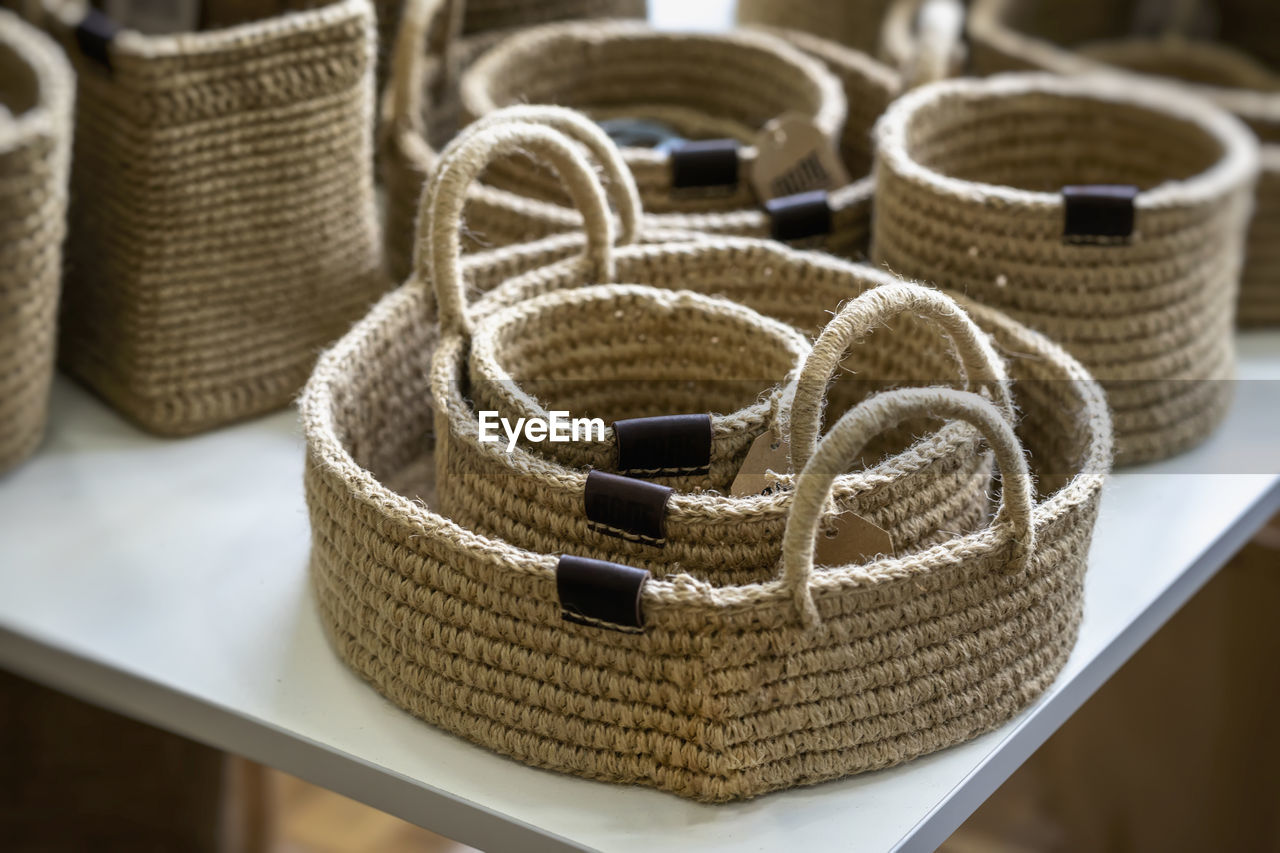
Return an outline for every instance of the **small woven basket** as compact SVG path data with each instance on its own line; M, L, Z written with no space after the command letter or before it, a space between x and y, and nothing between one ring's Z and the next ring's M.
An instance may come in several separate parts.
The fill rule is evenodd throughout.
M443 0L409 0L397 37L394 67L384 99L380 137L386 200L386 250L392 275L400 280L411 271L413 227L423 185L437 166L438 151L457 129L461 97L458 80L494 40L492 34L449 41ZM856 180L827 194L829 221L810 241L843 256L865 255L868 245L871 194L869 128L896 90L896 78L884 68L864 59L850 63L843 74L846 89L858 96L855 113L858 123L840 137L845 164ZM581 228L581 218L574 209L547 200L555 186L527 169L520 173L529 179L512 191L489 185L475 187L467 225L473 247L501 246ZM686 204L720 209L646 214L646 230L689 230L763 237L788 236L778 229L775 215L752 200L739 205L733 198L746 192L743 188L733 195L720 194L685 200ZM789 69L784 79L806 81L808 103L819 90L823 101L840 99L838 82L809 59L775 39L757 34L700 37L719 45L752 45L734 54L740 57L769 57L765 62ZM649 164L638 171L669 187L667 158L657 152L635 150L632 158ZM655 38L654 32L635 24L579 24L571 32L623 30ZM671 44L685 38L665 33L662 38ZM647 83L634 83L631 92L642 91ZM775 98L785 111L791 106Z
M30 455L39 444L45 427L55 354L56 317L61 274L61 254L65 225L74 86L71 70L55 44L11 13L0 10L0 471L7 470Z
M1013 74L981 80L947 81L909 93L893 105L879 124L874 259L898 274L939 283L1001 308L1063 344L1104 383L1116 422L1118 462L1130 464L1164 458L1196 444L1214 429L1229 405L1234 364L1233 323L1244 236L1257 168L1256 146L1246 128L1228 114L1165 89L1112 78L1065 78L1033 74Z
M374 20L368 0L346 0L221 30L171 36L146 36L124 29L78 3L47 0L47 25L62 41L78 72L77 126L61 337L62 365L135 422L160 434L188 434L278 408L292 401L323 346L333 340L385 290L372 181Z
M1022 438L1042 480L1056 486L1033 502L1024 460L1002 416L979 397L936 389L908 389L872 398L831 429L798 482L781 578L740 586L718 586L676 571L657 579L614 564L596 564L520 549L459 526L429 507L433 412L423 384L436 335L425 287L412 282L387 297L322 359L302 399L307 444L306 489L312 524L312 577L321 617L340 657L393 702L430 723L529 764L606 781L647 785L705 801L723 802L885 767L967 740L1006 721L1042 693L1067 659L1080 621L1083 577L1099 495L1109 462L1109 423L1101 391L1078 363L1044 338L991 309L973 305L973 315L1016 360ZM1003 469L1003 507L992 526L909 556L811 571L812 541L834 478L872 433L905 416L972 418L995 445ZM619 580L608 602L579 594Z
M1261 166L1239 294L1238 323L1243 326L1280 325L1280 30L1276 25L1275 6L1268 0L1235 0L1231 2L1167 4L1167 12L1194 12L1188 16L1147 20L1161 5L1100 0L974 0L969 22L974 69L985 74L1011 70L1040 69L1062 74L1131 71L1179 82L1187 91L1210 100L1244 120L1262 141ZM1217 33L1202 26L1216 17Z

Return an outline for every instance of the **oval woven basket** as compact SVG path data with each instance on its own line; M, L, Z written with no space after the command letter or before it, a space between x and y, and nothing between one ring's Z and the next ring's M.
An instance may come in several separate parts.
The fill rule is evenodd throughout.
M0 473L12 467L33 453L44 433L55 356L56 318L61 275L61 252L65 229L74 83L71 70L55 44L14 15L0 9Z
M1257 168L1256 146L1246 128L1230 115L1169 90L1115 79L1013 74L990 78L941 82L906 95L891 107L877 128L877 192L873 258L898 274L938 282L999 308L1063 344L1104 383L1116 422L1117 460L1125 465L1167 457L1198 443L1215 428L1229 405L1234 367L1233 320L1245 230Z
M72 202L61 332L63 366L140 426L166 435L191 433L285 406L303 385L319 349L334 339L385 290L372 181L374 20L368 0L348 0L213 31L156 37L114 28L113 22L79 3L46 0L46 24L62 42L78 74L76 137L71 186Z
M381 130L382 166L386 191L386 249L391 275L402 280L412 268L412 238L422 187L438 163L438 152L457 128L460 95L457 78L493 43L493 34L484 36L486 43L471 37L448 43L442 0L408 0L395 48L396 59L383 104ZM896 90L892 74L868 61L851 63L844 76L846 88L859 95L855 121L839 139L846 167L855 180L828 193L829 223L808 241L843 256L864 256L868 246L871 193L869 127ZM515 193L487 185L475 186L467 225L474 247L500 246L581 228L581 218L574 210L519 188ZM790 239L769 209L753 203L730 210L646 214L646 230L688 230ZM768 45L768 52L781 52L786 64L793 61L822 82L823 91L839 90L839 82L797 52L766 36L752 34L719 38ZM655 152L641 152L638 156L657 159ZM710 200L722 207L727 196Z
M1273 4L1264 0L1182 4L1168 4L1169 17L1147 20L1161 5L1124 2L1061 0L974 0L968 24L975 71L986 74L1010 70L1041 69L1063 74L1130 71L1176 81L1191 93L1206 98L1244 120L1263 142L1254 213L1249 228L1245 266L1239 293L1238 323L1243 326L1280 325L1280 33ZM1203 27L1205 10L1217 21L1217 33ZM1198 12L1181 20L1174 14L1180 9Z
M524 550L468 530L430 508L433 410L423 384L436 333L425 288L414 282L389 295L322 359L301 401L308 446L306 488L313 530L312 577L321 617L339 655L390 700L426 721L523 762L591 778L646 785L705 801L728 801L888 766L967 740L1008 720L1043 691L1064 663L1076 636L1087 551L1109 456L1109 423L1101 392L1081 366L1045 338L981 305L972 314L1002 348L1024 355L1011 364L1020 383L1020 436L1043 483L1056 483L1028 508L1026 472L1000 418L976 396L959 402L933 388L852 410L824 442L807 470L805 510L794 515L784 577L748 586L716 586L679 573L645 581L616 614L639 627L596 619L575 604L576 560ZM1007 506L994 526L911 555L810 572L804 541L821 522L822 493L869 432L902 415L921 413L976 418L1000 446ZM609 577L636 579L622 567L604 566Z
M420 226L429 232L418 255L431 261L414 279L436 287L444 336L431 372L441 437L447 436L440 504L460 524L531 547L551 548L571 544L588 556L614 558L623 555L656 571L678 560L690 572L741 579L770 572L777 561L788 496L736 497L726 495L754 439L768 429L780 439L817 435L821 418L820 401L837 362L818 362L799 383L809 394L793 433L791 408L764 401L729 415L705 415L700 430L711 437L698 460L673 463L669 453L637 466L623 453L624 437L607 423L599 442L531 453L526 444L508 450L480 438L480 411L527 417L549 414L520 382L513 388L501 361L526 368L544 394L580 416L566 395L578 390L606 407L609 418L641 418L637 432L665 418L742 405L744 383L750 400L780 383L806 348L796 333L725 303L699 304L697 296L681 294L676 313L665 299L649 307L649 318L636 311L635 294L623 290L612 303L595 288L574 290L582 281L616 280L602 186L570 140L542 127L511 122L459 137L445 153L441 169L425 194ZM468 185L496 159L516 151L552 162L586 212L587 252L556 266L557 280L538 284L545 293L475 317L465 304L458 229ZM874 448L872 471L841 482L839 501L884 530L901 553L933 543L946 531L971 529L987 511L988 462L965 427L913 423ZM898 382L904 373L1001 385L1003 366L984 338L947 298L917 287L861 307L863 320L833 343L839 353L879 324L905 313L919 315L926 326L914 335L880 337L870 353L855 361L870 379ZM654 477L682 491L662 495L657 522L616 524L608 513L598 514L600 478L584 468ZM701 278L698 245L662 244L652 247L677 259L682 277L695 282ZM624 365L592 348L605 334L605 345L625 352ZM805 255L793 252L790 261L804 293ZM578 311L579 297L589 299L590 318ZM957 371L947 341L959 352L963 369ZM867 393L867 380L840 389ZM643 393L635 396L636 379L650 379ZM668 380L702 378L691 388ZM711 327L712 307L722 318ZM493 263L505 252L486 253Z

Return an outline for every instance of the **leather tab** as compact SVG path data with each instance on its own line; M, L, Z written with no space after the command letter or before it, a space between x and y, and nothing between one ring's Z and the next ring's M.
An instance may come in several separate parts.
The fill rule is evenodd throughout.
M687 188L737 185L739 178L739 143L734 139L689 140L673 147L670 153L672 187L678 189Z
M610 562L562 554L556 568L556 582L562 618L567 621L621 632L638 633L643 630L643 615L641 609L641 595L643 587L649 576L649 571Z
M706 474L709 470L712 434L711 416L707 414L685 414L620 420L613 424L618 450L618 471L640 477Z
M768 200L764 205L770 217L772 238L781 241L792 241L830 233L832 228L832 215L827 192L823 190L815 190Z
M1135 202L1139 189L1132 185L1084 185L1080 186L1064 186L1061 192L1064 204L1064 241L1075 243L1123 243L1132 237L1135 221Z
M94 8L89 8L82 20L76 26L74 32L75 39L82 54L110 70L111 66L109 47L120 29L109 16Z
M638 479L593 470L588 472L584 493L585 512L592 529L603 534L660 547L664 544L666 506L674 490L668 487Z

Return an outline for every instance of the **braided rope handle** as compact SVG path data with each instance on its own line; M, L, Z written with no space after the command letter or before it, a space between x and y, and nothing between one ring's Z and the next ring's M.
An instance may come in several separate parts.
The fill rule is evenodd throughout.
M988 387L1007 418L1012 418L1014 411L1005 366L986 335L955 300L940 291L913 283L902 281L876 287L847 302L820 333L795 382L780 400L778 422L790 435L790 457L792 470L799 471L807 465L817 446L824 408L824 395L846 354L854 344L876 327L901 314L909 312L929 321L948 338L960 361L961 378L971 390L976 382Z
M1000 506L989 528L1001 539L1015 543L1008 570L1020 569L1034 548L1033 487L1029 468L1021 445L1003 412L975 393L942 388L913 388L888 391L875 395L844 414L818 445L817 450L799 475L783 539L782 558L782 584L792 596L803 623L809 627L821 622L810 584L816 551L816 537L836 479L874 436L910 418L926 416L965 420L977 428L994 451L1002 481Z
M965 12L962 3L957 0L923 0L915 14L914 29L915 37L911 52L901 71L905 88L910 89L952 76L962 56Z
M466 287L462 272L461 257L462 214L467 198L467 189L495 159L525 153L550 163L583 217L586 240L584 255L594 267L592 274L597 280L611 281L614 276L612 249L614 227L603 187L579 146L569 137L545 125L522 122L496 123L449 145L437 171L425 191L419 218L419 234L415 257L416 274L420 280L430 280L435 291L441 333L458 332L470 337L474 326L467 309Z
M442 91L451 77L450 46L461 34L464 0L404 0L399 27L392 50L391 70L387 84L386 121L390 127L412 131L418 135L426 135L423 120L423 82L425 58L429 55L438 57L441 63L441 71L435 82L436 91ZM443 21L436 44L424 44L437 21Z

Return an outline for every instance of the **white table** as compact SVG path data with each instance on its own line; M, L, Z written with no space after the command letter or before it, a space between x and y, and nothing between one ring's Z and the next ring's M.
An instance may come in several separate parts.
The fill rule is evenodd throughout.
M1114 475L1107 486L1087 580L1086 616L1078 645L1063 674L1038 703L998 731L902 767L728 806L703 806L653 791L596 783L524 767L419 722L388 704L345 668L328 648L309 598L306 571L309 532L301 495L302 441L291 411L189 440L146 438L66 380L55 387L50 435L36 459L0 480L0 666L98 704L292 773L448 836L490 851L592 850L925 850L938 845L1280 507L1280 332L1243 336L1238 400L1225 425L1206 445L1178 459Z

